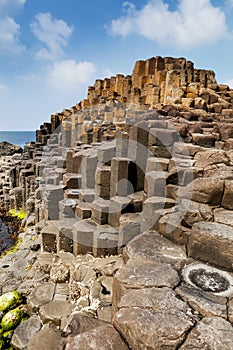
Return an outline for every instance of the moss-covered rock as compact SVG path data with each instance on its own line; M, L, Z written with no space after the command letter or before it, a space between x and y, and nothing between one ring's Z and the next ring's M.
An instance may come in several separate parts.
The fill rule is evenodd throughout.
M15 291L14 291L3 294L0 298L0 313L1 311L5 312L13 308L14 308L19 305L22 301L22 296L19 292Z
M3 331L8 331L13 329L17 327L21 321L24 316L24 311L21 309L19 307L8 312L7 313L2 319L1 324Z

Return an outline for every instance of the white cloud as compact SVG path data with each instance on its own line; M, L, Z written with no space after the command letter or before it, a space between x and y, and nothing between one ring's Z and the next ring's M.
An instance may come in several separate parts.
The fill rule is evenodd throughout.
M156 42L161 45L170 45L187 48L190 47L197 47L215 42L223 38L227 33L226 17L221 8L213 6L210 0L180 0L176 10L172 11L169 9L169 5L162 0L149 0L147 4L140 10L136 10L134 3L124 3L124 11L126 14L119 18L111 21L110 32L114 35L126 36L132 34L138 34Z
M15 22L13 18L9 17L5 17L5 18L0 19L0 54L4 54L13 53L18 53L24 50L24 48L20 43L19 39L20 33L20 26Z
M96 70L96 69L93 63L84 61L85 62L77 62L74 60L65 60L59 61L54 62L48 75L48 80L49 84L56 88L60 90L74 90L78 88L82 84L86 84L90 82Z
M18 10L22 9L27 0L0 0L0 54L3 55L13 54L17 54L25 50L24 46L20 42L20 25L14 20L13 16Z
M16 12L23 7L27 0L0 0L0 11L1 17L8 15L12 15Z
M30 25L32 31L38 40L46 46L40 49L37 54L37 58L49 59L53 59L63 54L63 49L67 44L69 38L73 31L73 28L64 21L60 19L51 18L53 16L49 13L38 13L35 17L35 19Z

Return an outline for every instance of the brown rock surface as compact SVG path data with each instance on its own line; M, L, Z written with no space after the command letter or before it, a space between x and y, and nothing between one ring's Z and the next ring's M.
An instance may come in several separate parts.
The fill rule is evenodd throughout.
M188 255L194 258L194 259L204 261L227 270L233 271L233 228L226 225L213 222L200 222L194 224L192 228L191 234L189 239L187 247Z
M71 338L67 343L64 350L95 350L99 349L104 350L125 350L129 349L112 325L108 324L108 325L98 327L98 328L82 333Z
M114 325L124 338L132 349L144 350L157 349L168 349L175 350L180 343L184 340L186 333L193 325L192 319L182 312L179 315L180 309L178 313L175 304L173 310L166 311L166 309L161 312L156 310L137 307L127 308L122 308L116 315L114 319Z
M184 343L180 348L180 350L200 350L204 349L213 350L228 350L232 349L233 339L233 328L231 324L225 320L218 317L212 317L208 318L205 318L197 324L195 328L191 332L188 336L186 341Z

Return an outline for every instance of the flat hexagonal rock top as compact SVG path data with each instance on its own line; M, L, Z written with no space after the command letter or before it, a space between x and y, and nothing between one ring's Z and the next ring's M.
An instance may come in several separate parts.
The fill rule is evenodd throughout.
M117 272L114 278L114 282L115 286L119 285L122 290L127 289L139 289L145 287L168 287L172 288L179 284L180 280L178 274L174 268L169 264L153 262L154 261L141 261L130 259L124 267ZM114 292L114 285L113 287L113 294Z
M225 320L221 318L215 317L208 317L210 318L205 318L197 324L188 336L186 340L183 345L178 350L202 350L206 349L211 350L229 350L233 349L233 328L231 324Z
M65 346L64 350L95 350L99 349L104 350L129 350L128 346L124 343L122 339L118 333L111 324L106 325L97 328L70 338L69 342Z
M136 259L142 261L154 261L176 265L183 262L187 259L186 255L183 249L175 244L168 240L164 237L154 232L146 233L142 235L130 242L124 250L124 258L127 260L131 258Z
M55 350L59 349L59 344L61 340L61 337L60 332L55 329L51 325L47 324L33 337L32 337L28 344L27 350Z
M147 309L138 307L126 308L122 308L116 315L114 321L114 325L126 340L129 345L133 350L140 349L140 350L163 349L175 350L179 344L181 344L184 339L186 334L193 325L192 320L187 315L174 305L172 309L164 310L162 306L160 310Z
M37 286L34 289L28 298L28 303L29 309L33 311L33 312L38 310L39 307L47 303L52 301L54 293L55 287L55 285L51 283L42 283Z
M62 301L56 300L58 301L53 301L41 306L39 313L40 316L44 324L50 321L54 323L56 326L60 326L62 318L69 315L72 311L72 305L70 302L66 301Z
M166 287L164 288L145 288L136 290L132 289L125 292L118 304L119 309L136 307L140 308L151 309L161 313L167 313L175 315L179 318L186 320L191 320L192 312L189 306L185 302L178 298L177 299L176 293L171 289Z

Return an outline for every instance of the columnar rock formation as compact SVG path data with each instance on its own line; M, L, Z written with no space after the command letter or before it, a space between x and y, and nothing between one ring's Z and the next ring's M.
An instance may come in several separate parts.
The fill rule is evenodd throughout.
M187 349L195 346L215 348L222 343L223 333L227 334L228 344L232 342L232 295L230 274L233 270L233 200L233 135L232 116L233 90L227 86L217 84L213 71L195 69L193 63L181 58L177 59L156 57L148 60L136 62L132 76L119 75L103 80L97 80L93 87L89 87L87 98L71 108L51 116L51 122L43 124L37 132L36 142L26 145L23 159L18 156L14 158L15 164L7 164L7 158L2 169L1 196L7 208L26 209L28 216L27 224L35 222L37 233L41 233L43 252L59 254L64 251L75 256L90 253L96 257L122 253L126 264L115 276L113 287L113 324L132 349ZM211 343L207 336L198 340L197 333L208 334L209 329L223 329L216 335L217 343ZM198 272L204 279L217 278L214 289L204 285L198 287ZM182 268L194 264L200 260L202 265L188 272ZM66 341L65 349L71 349L74 339ZM145 324L150 331L151 339L142 329ZM162 303L149 304L154 297ZM209 272L205 262L215 267ZM162 314L165 324L159 327ZM227 271L221 278L221 271L216 268ZM134 323L134 319L141 319L140 323ZM232 349L226 345L223 349Z

